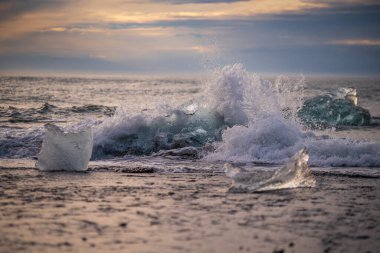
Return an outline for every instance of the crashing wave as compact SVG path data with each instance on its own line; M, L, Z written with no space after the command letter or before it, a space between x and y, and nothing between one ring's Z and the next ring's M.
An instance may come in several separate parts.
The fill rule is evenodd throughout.
M92 128L87 128L75 133L67 133L65 132L57 126L52 124L45 125L46 131L45 137L42 144L41 150L38 156L38 161L36 165L40 170L49 171L83 171L87 169L92 152L93 140Z
M271 178L258 182L255 174L249 172L241 168L234 167L229 164L225 164L225 171L226 175L234 180L233 184L228 191L236 193L245 192L254 192L276 190L303 187L313 187L316 185L316 181L307 163L309 158L305 147L303 148L293 156L292 156L286 164L275 172Z
M227 127L222 117L217 113L209 111L203 108L189 111L191 108L187 110L176 109L164 116L151 116L142 114L130 116L122 110L117 110L114 116L105 121L99 126L96 129L94 140L94 158L97 159L109 156L138 155L148 155L161 150L167 150L188 147L202 147L206 144L221 140L221 131Z
M367 141L356 141L348 139L340 139L327 136L318 136L310 131L303 131L303 126L297 119L297 111L303 100L297 100L302 94L293 88L303 84L288 82L278 81L273 84L262 80L254 75L250 75L239 65L225 67L219 80L225 80L222 82L218 81L214 82L215 90L230 90L232 94L241 94L233 89L246 91L246 96L242 96L238 107L235 101L231 107L228 102L221 98L221 105L227 105L227 113L232 109L246 117L246 125L234 125L222 131L222 141L214 143L215 151L208 154L204 159L211 161L251 162L279 164L285 162L287 158L305 146L310 152L310 164L316 166L380 166L380 143ZM345 99L340 99L354 107L352 102ZM234 84L225 84L229 82L234 82ZM230 95L230 100L235 97ZM239 78L235 76L244 76Z
M106 120L95 128L93 159L100 159L111 157L129 155L154 155L185 157L202 157L208 161L222 161L251 162L281 164L305 145L310 152L310 164L316 166L380 166L380 143L340 139L328 137L318 137L312 132L303 132L303 127L297 116L297 111L303 104L302 97L303 79L294 81L281 77L272 83L262 79L258 76L249 74L241 64L235 64L216 71L214 75L207 83L206 92L204 96L196 101L192 101L176 109L170 108L156 115L149 115L144 113L136 115L130 115L119 107L114 116ZM212 144L213 148L201 149Z
M293 86L284 86L282 81L271 83L256 76L252 77L246 72L241 64L236 64L232 66L226 66L222 70L216 71L213 77L207 84L205 96L185 104L175 109L168 107L158 115L150 115L144 114L130 115L119 107L114 116L103 122L95 131L95 142L93 156L95 160L110 156L139 155L148 155L161 150L169 150L187 147L200 147L222 140L222 133L227 127L240 126L246 126L257 120L268 117L276 113L282 114L281 108L286 104L287 108L296 108L300 102L296 99L292 99L297 106L293 105L280 94L275 92L280 90L290 96L295 93L289 91L289 87L294 90Z

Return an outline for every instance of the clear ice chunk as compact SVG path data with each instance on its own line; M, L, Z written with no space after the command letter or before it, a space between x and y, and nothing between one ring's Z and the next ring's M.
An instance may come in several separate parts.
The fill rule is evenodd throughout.
M292 157L288 161L284 166L279 169L268 179L257 182L256 175L244 169L235 167L230 164L225 164L225 171L226 175L234 180L234 184L230 187L229 192L252 192L265 191L303 187L313 187L316 185L316 181L308 165L308 161L309 157L306 148L303 148Z
M77 132L65 132L57 126L52 124L45 125L46 133L43 141L41 150L38 156L38 161L36 165L40 170L49 171L83 171L87 169L92 152L93 146L93 133L91 127L81 129Z

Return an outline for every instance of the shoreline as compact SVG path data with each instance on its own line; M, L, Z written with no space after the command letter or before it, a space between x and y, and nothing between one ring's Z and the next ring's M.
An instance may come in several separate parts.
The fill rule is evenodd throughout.
M318 183L315 188L302 188L250 194L232 194L226 192L232 181L221 173L210 172L196 173L133 173L94 171L87 173L57 172L42 172L35 169L8 169L0 168L0 214L0 252L107 252L113 250L132 252L375 252L380 246L380 177L377 170L373 175L332 172L313 170ZM270 171L256 170L260 174L271 173Z

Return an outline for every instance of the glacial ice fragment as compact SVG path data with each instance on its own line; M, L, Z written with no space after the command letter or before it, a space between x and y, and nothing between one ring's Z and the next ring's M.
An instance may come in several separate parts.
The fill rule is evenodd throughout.
M241 168L234 167L229 164L225 164L225 171L226 175L234 180L234 184L230 187L229 192L253 192L275 190L302 187L313 187L316 185L316 181L307 163L309 158L306 148L303 148L292 157L289 160L286 164L275 172L269 179L258 182L254 174L247 171Z
M370 125L372 118L369 111L362 107L358 106L358 98L356 88L341 88L334 94L326 94L307 99L298 112L299 118L307 125L313 127L345 126L361 126Z
M83 171L87 169L89 161L91 157L93 145L93 137L92 128L88 127L77 132L65 132L55 125L51 124L45 124L46 134L44 139L41 150L38 156L38 161L36 165L40 170L49 171Z
M356 88L351 87L349 88L342 88L338 89L337 95L339 98L339 96L347 100L352 102L355 106L358 106L358 99L357 92Z

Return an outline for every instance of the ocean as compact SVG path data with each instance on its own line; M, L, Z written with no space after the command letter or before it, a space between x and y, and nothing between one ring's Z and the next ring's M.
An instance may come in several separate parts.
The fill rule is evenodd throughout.
M0 84L0 252L7 252L241 252L377 252L380 240L379 202L380 154L380 78L295 76L263 77L246 71L242 65L234 64L211 72L205 76L180 78L174 77L54 77L1 76ZM84 171L72 171L72 166L82 166L86 166ZM52 171L52 166L59 166L63 171Z
M2 76L0 80L0 159L37 159L45 132L44 125L50 122L70 131L83 127L92 127L94 134L94 145L91 160L98 164L103 162L119 164L124 160L142 161L148 166L164 171L168 163L172 169L178 161L178 169L183 167L182 163L187 160L198 171L205 167L214 169L216 163L233 162L274 165L282 164L304 146L308 149L310 159L309 164L314 167L356 167L380 167L380 78L283 76L266 78L247 72L242 65L237 64L216 70L201 78L168 78L138 77L98 78ZM334 107L322 108L330 118L309 110L308 121L301 121L299 111L307 99L322 97L327 94L335 100L345 100L337 95L339 90L350 87L357 88L358 107L366 109L370 116L365 121L359 116L338 104ZM320 100L317 104L333 102ZM310 118L315 122L310 124Z

